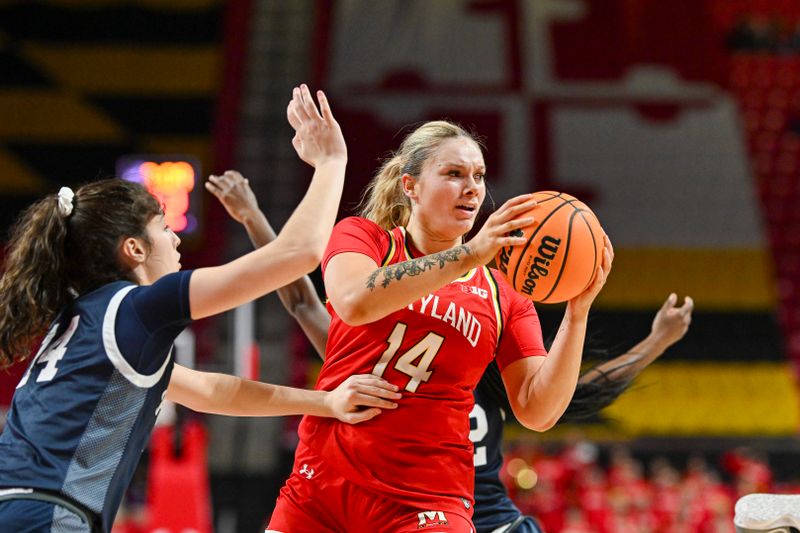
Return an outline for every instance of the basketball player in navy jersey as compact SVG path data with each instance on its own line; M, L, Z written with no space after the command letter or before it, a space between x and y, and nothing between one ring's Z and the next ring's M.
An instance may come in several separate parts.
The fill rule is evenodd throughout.
M179 238L166 224L159 202L140 185L114 178L84 185L75 192L65 187L28 208L13 229L0 282L0 368L25 359L39 339L44 338L16 389L0 443L0 532L24 533L110 531L118 506L148 439L164 397L199 411L241 416L265 416L310 413L356 423L373 417L399 397L394 387L374 376L355 376L331 393L280 387L217 374L198 372L173 364L172 341L190 321L220 313L261 296L313 270L318 264L334 222L343 185L346 153L343 137L323 94L318 92L319 110L306 86L296 88L286 113L296 133L293 143L300 157L316 169L308 191L281 234L272 243L223 266L180 272Z
M510 498L500 479L500 469L503 463L502 452L502 432L506 413L511 412L498 367L493 361L488 367L475 392L475 405L471 413L471 429L470 438L474 444L475 488L475 503L473 520L477 533L542 533L534 519L523 515ZM690 324L693 301L687 296L682 306L676 308L677 296L671 293L656 315L649 335L628 352L585 371L580 378L576 391L561 421L585 419L597 413L616 399L640 372L684 336ZM220 200L232 218L244 225L254 247L264 246L275 238L275 233L269 224L246 180L238 176L211 176L205 187ZM324 358L330 316L320 301L311 280L306 276L277 291L282 302L291 315L296 319L318 353Z

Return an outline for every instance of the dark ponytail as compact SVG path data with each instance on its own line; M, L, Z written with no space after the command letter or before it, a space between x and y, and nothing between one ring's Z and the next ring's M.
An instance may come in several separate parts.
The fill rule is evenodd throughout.
M131 271L119 260L119 245L125 237L138 237L147 242L146 227L152 217L162 212L158 203L141 185L117 179L108 179L84 185L75 193L70 213L60 207L58 194L50 195L29 207L18 219L11 231L4 263L4 270L0 283L0 369L27 358L36 341L42 336L61 308L77 297L110 282L125 279L136 282Z
M47 327L58 311L70 298L66 277L62 275L65 260L63 254L66 231L66 220L57 209L58 200L54 194L34 204L23 213L12 229L5 259L5 271L0 281L0 367L9 366L27 355L31 346Z
M593 372L598 376L586 382L578 382L576 389L564 413L557 423L585 421L598 415L600 411L612 403L629 388L634 378L627 373L618 371L623 370L624 364L614 368L607 372L600 371L598 368L612 358L607 349L599 348L599 343L592 338L588 338L584 346L583 361L588 361L590 365L582 370L581 377ZM493 360L488 366L476 388L481 397L487 399L504 409L508 414L513 415L497 363ZM548 338L544 344L549 348L554 338Z

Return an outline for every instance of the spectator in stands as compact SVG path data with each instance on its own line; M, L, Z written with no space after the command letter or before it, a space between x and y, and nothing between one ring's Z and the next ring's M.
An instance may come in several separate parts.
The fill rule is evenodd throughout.
M726 47L733 52L754 52L771 53L777 51L781 42L781 24L779 19L771 19L762 15L743 15L729 32L726 38Z

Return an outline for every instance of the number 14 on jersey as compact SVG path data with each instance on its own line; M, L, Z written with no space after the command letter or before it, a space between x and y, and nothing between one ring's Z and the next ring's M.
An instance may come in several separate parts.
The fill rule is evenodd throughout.
M395 355L401 346L407 327L406 323L398 322L387 340L388 346L372 370L372 374L382 377L387 367L394 360L393 366L395 370L407 375L411 378L404 388L411 393L416 391L421 382L428 382L433 372L429 368L439 351L444 340L440 335L430 332L412 347L395 359Z

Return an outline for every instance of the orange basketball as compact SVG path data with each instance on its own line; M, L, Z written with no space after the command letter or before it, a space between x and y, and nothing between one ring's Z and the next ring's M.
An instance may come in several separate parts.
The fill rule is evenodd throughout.
M547 303L564 302L578 295L589 286L602 259L604 231L594 213L583 203L568 194L551 191L533 193L538 203L531 211L518 216L523 217L532 216L536 223L523 229L527 241L526 245L502 248L496 257L496 265L517 292L536 302Z

